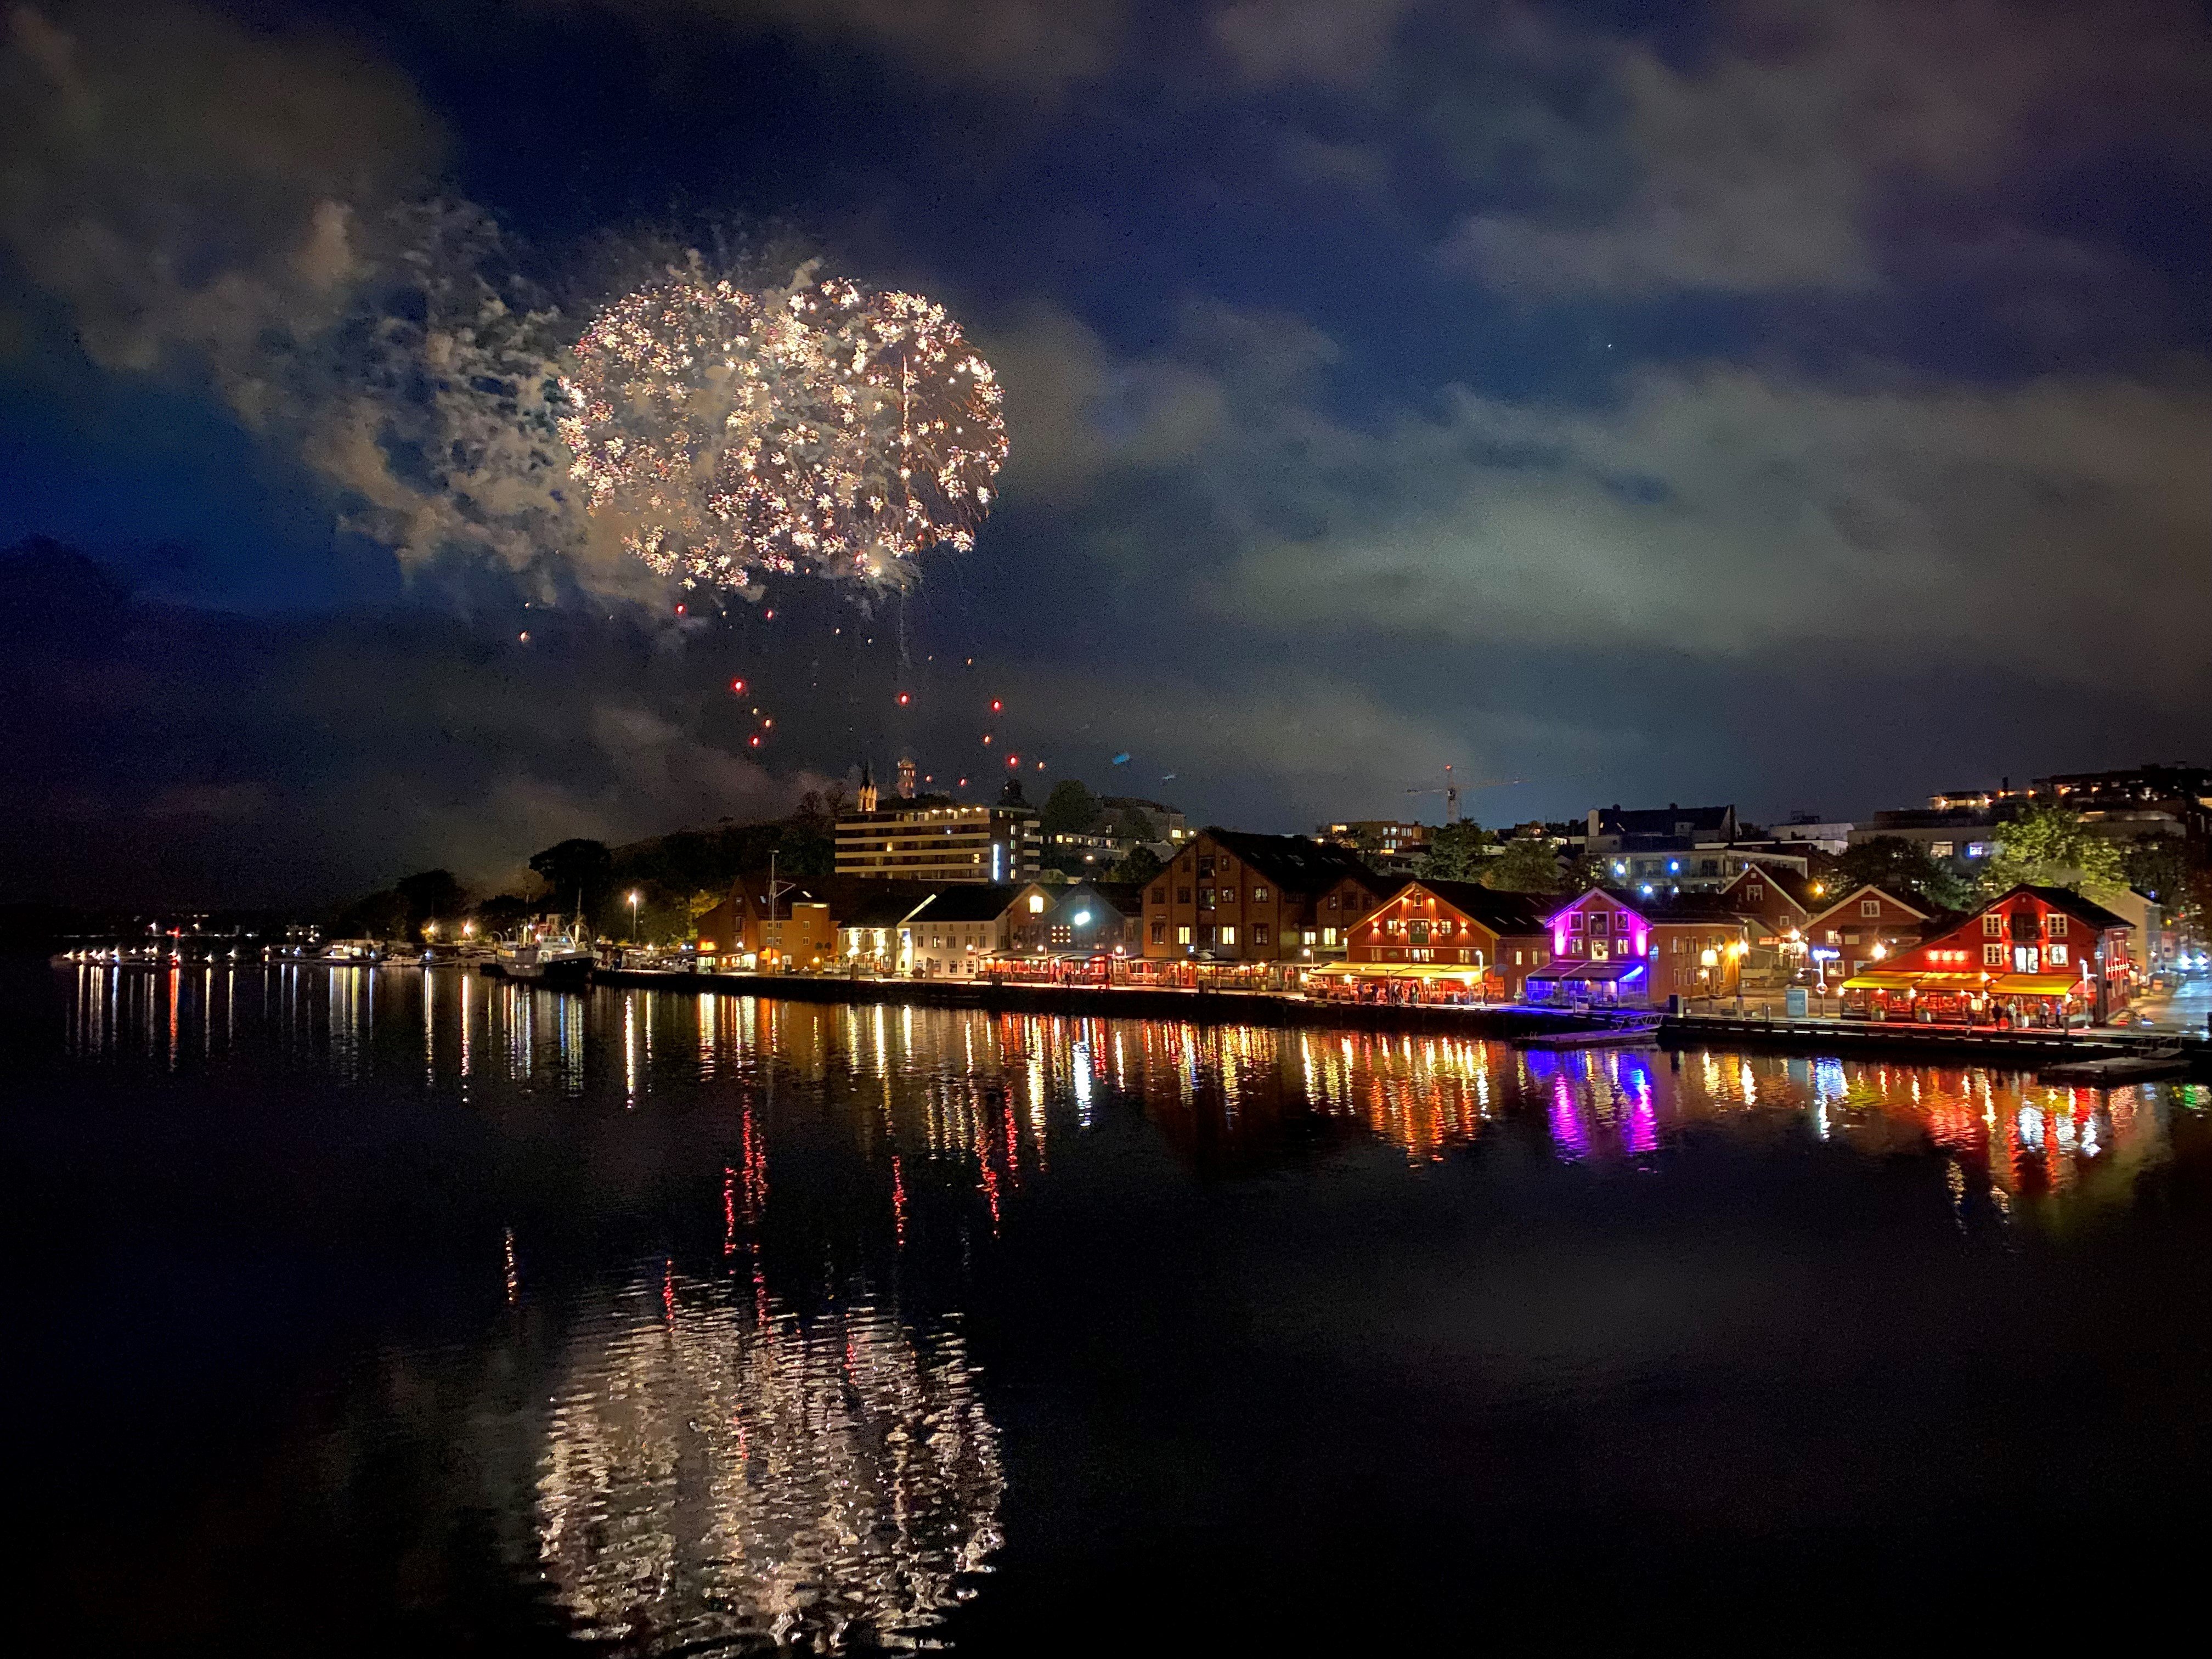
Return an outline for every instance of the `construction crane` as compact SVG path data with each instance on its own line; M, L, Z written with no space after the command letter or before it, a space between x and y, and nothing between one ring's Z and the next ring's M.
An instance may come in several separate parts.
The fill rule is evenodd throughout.
M1518 779L1487 779L1462 785L1452 775L1455 767L1448 763L1443 769L1447 775L1447 782L1441 786L1407 788L1405 793L1410 795L1443 794L1445 798L1447 823L1457 823L1460 820L1460 796L1462 789L1472 791L1490 787L1517 785L1524 781Z

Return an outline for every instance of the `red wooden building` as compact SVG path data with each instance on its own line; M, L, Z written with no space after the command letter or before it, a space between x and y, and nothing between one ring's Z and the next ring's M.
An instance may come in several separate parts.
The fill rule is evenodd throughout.
M1418 879L1407 884L1352 923L1347 933L1346 960L1316 970L1316 978L1365 990L1402 993L1420 1000L1480 995L1520 999L1528 973L1548 960L1550 942L1543 914L1550 902L1530 896L1493 890L1470 882Z
M1846 1016L1961 1024L2058 1024L2079 1014L2100 1022L2130 1001L2138 980L2131 924L2069 889L2019 886L1951 927L1844 982Z

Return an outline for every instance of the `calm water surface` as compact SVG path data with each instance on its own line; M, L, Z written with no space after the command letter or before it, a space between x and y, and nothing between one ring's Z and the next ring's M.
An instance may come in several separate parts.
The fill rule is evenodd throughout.
M10 1183L9 1383L18 1405L15 1625L60 1651L686 1653L946 1648L963 1654L1468 1651L1535 1638L1565 1647L1849 1647L1872 1637L2032 1638L2091 1607L2107 1636L2188 1597L2212 1457L2212 1138L2202 1087L2068 1092L2016 1074L1692 1052L1547 1056L1457 1040L784 1004L725 996L524 991L455 971L48 969L6 970L0 1098Z

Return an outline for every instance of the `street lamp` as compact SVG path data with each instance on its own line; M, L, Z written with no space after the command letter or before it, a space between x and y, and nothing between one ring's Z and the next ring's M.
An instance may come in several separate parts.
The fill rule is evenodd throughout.
M636 942L638 932L638 918L641 894L637 890L632 890L628 896L628 902L633 912L632 943Z

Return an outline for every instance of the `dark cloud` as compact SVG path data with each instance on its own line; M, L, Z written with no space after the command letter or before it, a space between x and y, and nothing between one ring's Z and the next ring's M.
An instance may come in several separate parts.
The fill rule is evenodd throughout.
M532 633L414 610L256 617L142 601L82 555L49 544L0 555L0 698L30 717L10 722L0 778L0 848L10 894L91 903L157 902L309 902L374 888L413 869L443 865L492 886L520 879L530 852L574 834L618 841L679 827L785 811L808 779L774 775L746 755L745 725L711 690L719 666L617 620L555 616Z
M2088 9L2026 0L1726 0L1638 22L1621 7L1235 0L1191 9L1034 0L531 0L446 15L349 9L344 33L267 0L264 28L209 11L112 1L10 9L0 64L0 463L43 478L87 444L57 413L67 385L151 385L269 468L191 483L196 523L289 487L320 509L340 549L386 548L426 608L272 618L130 601L118 625L23 636L52 694L9 739L16 868L343 888L411 860L493 869L562 833L637 834L787 798L706 705L727 639L668 627L673 599L567 507L538 380L621 245L680 258L686 237L627 238L569 198L654 203L686 192L739 225L772 209L864 276L921 286L951 304L1002 376L1013 449L981 546L866 618L921 665L975 654L1019 700L1053 776L1133 748L1198 811L1275 828L1406 807L1408 783L1445 763L1530 778L1515 816L1650 793L1852 812L1980 775L2130 760L2200 740L2212 485L2212 333L2203 316L2212 42L2201 6L2149 0ZM780 754L830 772L909 741L951 774L976 733L884 724L884 674L824 609L778 598L789 625L750 647L783 693L818 701L819 729ZM132 556L170 593L204 592L216 565L252 609L251 554ZM515 642L521 599L557 606L558 652ZM68 525L68 501L46 490L0 536ZM111 423L149 418L113 397L82 400ZM1899 709L1934 706L1926 733L1899 739ZM128 434L101 460L128 477Z

